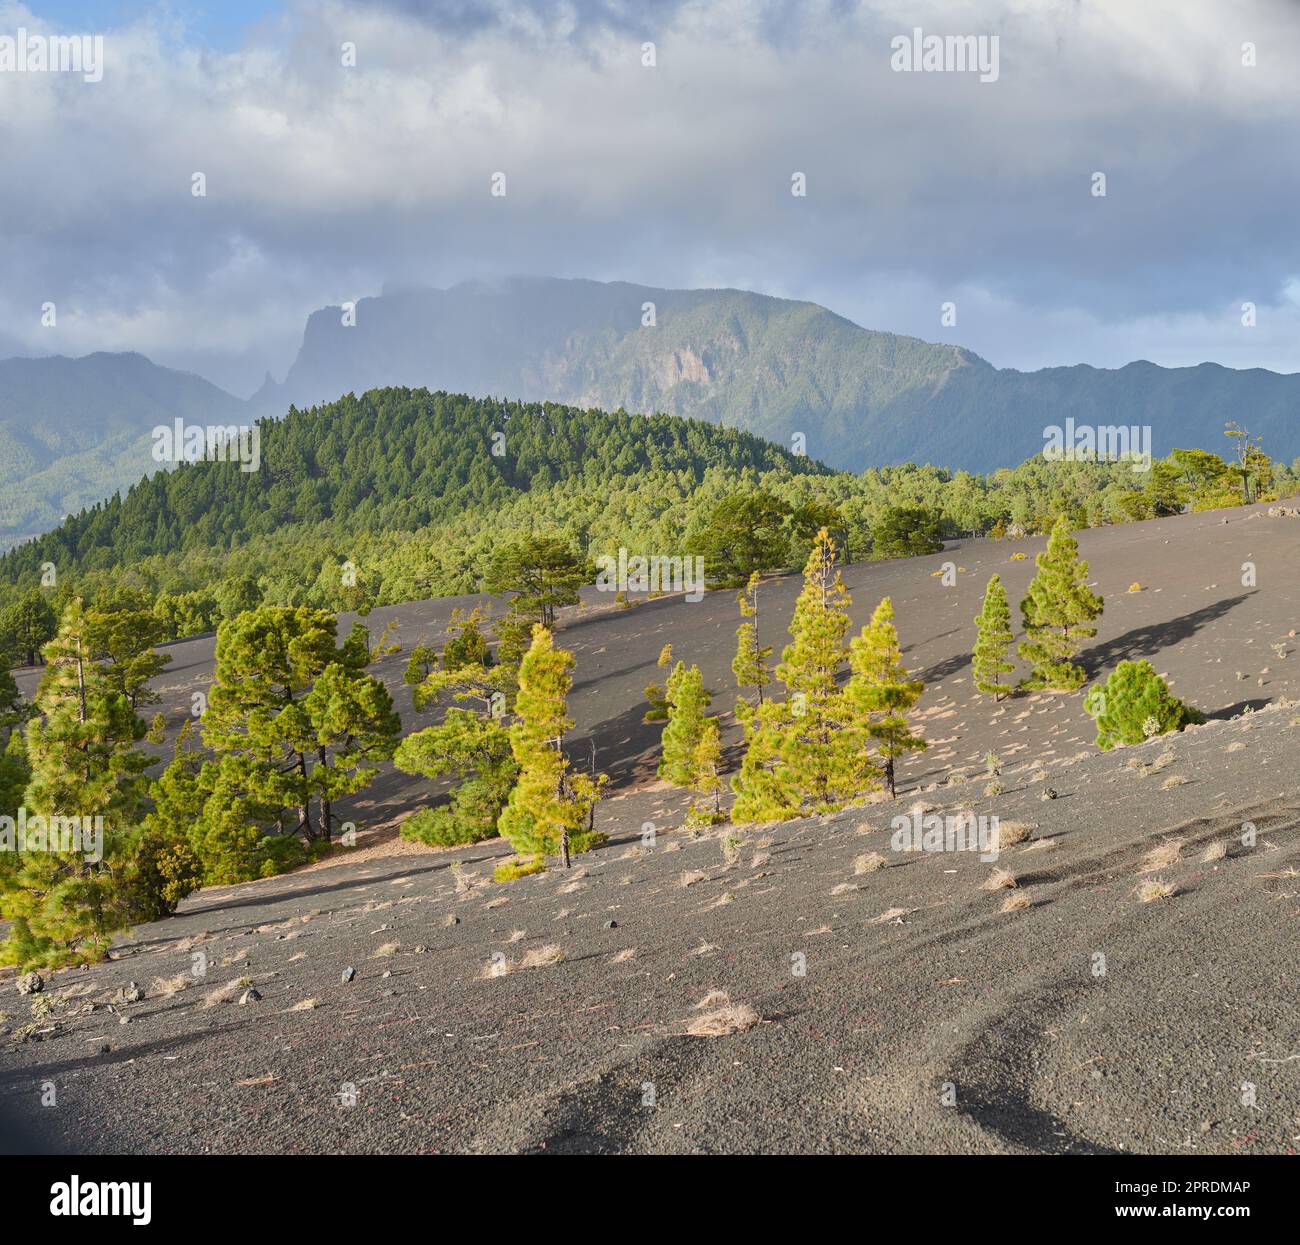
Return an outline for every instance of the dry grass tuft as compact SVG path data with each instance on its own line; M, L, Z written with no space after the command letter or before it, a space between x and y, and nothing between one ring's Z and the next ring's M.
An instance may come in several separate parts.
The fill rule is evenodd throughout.
M771 856L769 852L763 851L755 853L751 861L751 868L761 868L770 862Z
M565 958L564 951L557 945L550 944L528 950L520 960L516 967L522 969L546 967L561 963Z
M694 1005L694 1010L702 1010L706 1008L714 1008L730 1004L730 997L727 992L720 990L712 990L703 998Z
M880 853L872 851L861 855L855 858L853 865L853 872L855 876L877 871L886 867L888 862L886 857Z
M1003 850L1028 840L1036 824L1014 820L1005 820L999 819L997 827L996 844L998 850Z
M1161 785L1161 790L1169 790L1185 784L1191 780L1181 775L1171 775L1165 779Z
M1226 842L1222 840L1215 840L1206 847L1201 857L1202 863L1214 863L1222 860L1228 855L1228 847Z
M319 999L309 998L296 1003L287 1010L291 1012L301 1012L315 1010L321 1005Z
M1179 838L1168 840L1154 848L1147 854L1140 869L1140 873L1153 873L1170 867L1179 861L1184 840Z
M202 999L201 1006L206 1008L233 1001L249 984L248 980L240 978L226 983L208 992Z
M721 1037L748 1030L760 1023L761 1018L755 1010L746 1004L724 1006L699 1016L686 1027L686 1035L704 1038Z
M1031 901L1022 890L1007 896L1001 906L1000 911L1005 914L1025 910L1031 906Z
M626 962L632 960L636 955L636 948L630 948L619 951L611 957L611 963L617 964Z
M1012 888L1016 888L1018 884L1014 875L1005 869L996 868L981 885L980 889L990 891Z
M1136 895L1142 903L1148 903L1169 898L1177 893L1176 885L1159 878L1151 878L1142 882L1136 889Z
M703 881L707 881L708 875L704 871L696 870L684 872L680 877L679 884L683 889Z
M393 956L400 947L400 942L390 942L381 945L372 954L372 958L385 958Z
M833 898L837 896L856 891L858 888L853 883L845 882L835 886L830 893Z
M195 980L190 973L184 972L169 978L154 978L149 990L150 996L170 997L192 985Z

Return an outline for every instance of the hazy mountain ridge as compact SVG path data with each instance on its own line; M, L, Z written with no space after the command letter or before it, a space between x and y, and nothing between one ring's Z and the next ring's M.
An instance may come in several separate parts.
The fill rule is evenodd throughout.
M1 548L54 525L61 517L125 488L157 468L148 454L148 431L171 420L242 422L332 402L344 393L402 386L635 413L663 412L736 427L797 449L834 467L853 470L911 460L978 472L1012 466L1042 451L1044 428L1072 418L1080 425L1150 425L1157 457L1177 446L1224 450L1223 423L1232 418L1263 435L1266 451L1287 461L1300 453L1300 375L1225 368L1213 363L1170 370L1142 360L1114 370L1079 365L1028 372L996 368L968 349L862 328L821 306L737 290L666 290L629 283L525 277L440 288L392 288L356 303L356 326L344 327L342 308L324 308L309 316L299 352L282 383L268 382L245 402L194 375L159 367L137 353L0 361ZM654 326L642 325L646 303L654 305Z
M1076 365L1026 372L997 368L965 348L865 329L818 305L734 290L663 290L634 284L514 277L506 281L389 292L357 303L355 327L343 327L341 308L318 311L308 321L303 346L284 383L258 395L268 412L330 400L342 392L396 383L642 413L660 411L740 427L785 445L802 432L808 454L850 470L911 460L980 472L1013 465L1041 451L1044 428L1073 416L1077 424L1151 426L1157 456L1179 445L1222 450L1224 421L1236 418L1264 436L1266 448L1287 460L1300 452L1300 375L1228 369L1212 363L1170 370L1142 360L1115 370ZM654 304L655 325L641 324L646 303Z
M0 360L0 462L4 463L0 486L0 548L52 527L66 514L74 513L159 470L150 453L150 429L179 417L188 421L228 423L249 418L247 405L198 376L161 367L140 354L97 353L78 358L59 356Z

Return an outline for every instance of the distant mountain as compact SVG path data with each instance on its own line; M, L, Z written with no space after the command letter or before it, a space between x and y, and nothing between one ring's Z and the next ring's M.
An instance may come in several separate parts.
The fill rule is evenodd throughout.
M225 424L249 417L246 405L201 378L157 366L140 354L96 354L74 359L64 356L0 360L0 549L53 526L63 517L109 496L159 469L151 454L151 429L179 417L187 421Z
M0 371L0 549L53 526L64 515L110 496L157 469L149 454L148 430L179 417L191 422L241 422L334 401L345 393L400 386L634 413L661 412L739 428L842 469L915 461L979 472L1016 464L1041 452L1049 425L1151 425L1156 456L1182 446L1224 452L1223 423L1232 418L1263 435L1266 451L1288 461L1300 453L1300 375L1227 369L1213 364L1171 370L1140 361L1112 371L1083 365L1026 372L996 368L967 349L861 328L818 305L733 290L666 290L630 284L544 278L513 278L437 289L391 289L356 304L356 326L344 327L341 308L318 310L308 320L301 349L282 384L271 378L245 403L196 376L158 367L137 353L7 360Z
M1171 370L1140 361L1112 371L1079 365L1027 373L995 367L966 349L865 329L815 304L732 290L666 290L630 284L542 278L516 278L437 289L392 290L356 304L356 326L344 327L341 308L320 310L309 318L301 350L282 385L266 384L253 401L268 413L334 399L342 393L396 384L643 413L660 411L739 427L789 447L801 432L809 454L847 470L911 460L980 472L1015 464L1042 451L1045 427L1073 417L1077 425L1150 425L1157 457L1177 446L1224 451L1223 424L1232 418L1263 434L1268 451L1288 459L1300 453L1300 375L1226 369L1214 364ZM646 303L654 305L654 326L643 326Z

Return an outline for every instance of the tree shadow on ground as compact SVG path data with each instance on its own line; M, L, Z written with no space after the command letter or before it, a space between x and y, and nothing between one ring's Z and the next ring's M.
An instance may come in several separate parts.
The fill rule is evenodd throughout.
M1078 659L1092 678L1121 661L1154 657L1170 647L1189 639L1208 624L1219 619L1254 593L1244 593L1233 597L1225 598L1180 617L1135 628L1111 640L1084 650Z

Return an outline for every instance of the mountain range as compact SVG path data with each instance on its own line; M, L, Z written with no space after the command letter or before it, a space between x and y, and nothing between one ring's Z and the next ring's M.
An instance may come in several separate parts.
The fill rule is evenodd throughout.
M156 366L138 353L0 361L0 546L10 545L158 469L149 454L149 430L174 419L226 423L285 413L377 387L397 385L638 413L666 412L744 429L845 470L912 460L979 472L1016 464L1042 451L1048 425L1150 425L1152 450L1158 457L1178 446L1222 451L1224 423L1233 419L1262 435L1267 452L1287 460L1300 453L1300 374L1228 369L1212 363L1169 369L1141 360L1113 370L1081 365L1028 372L998 368L966 349L861 327L819 305L736 290L669 290L618 282L521 277L435 289L390 287L350 308L328 307L309 316L301 347L283 382L268 381L245 402L195 376Z

